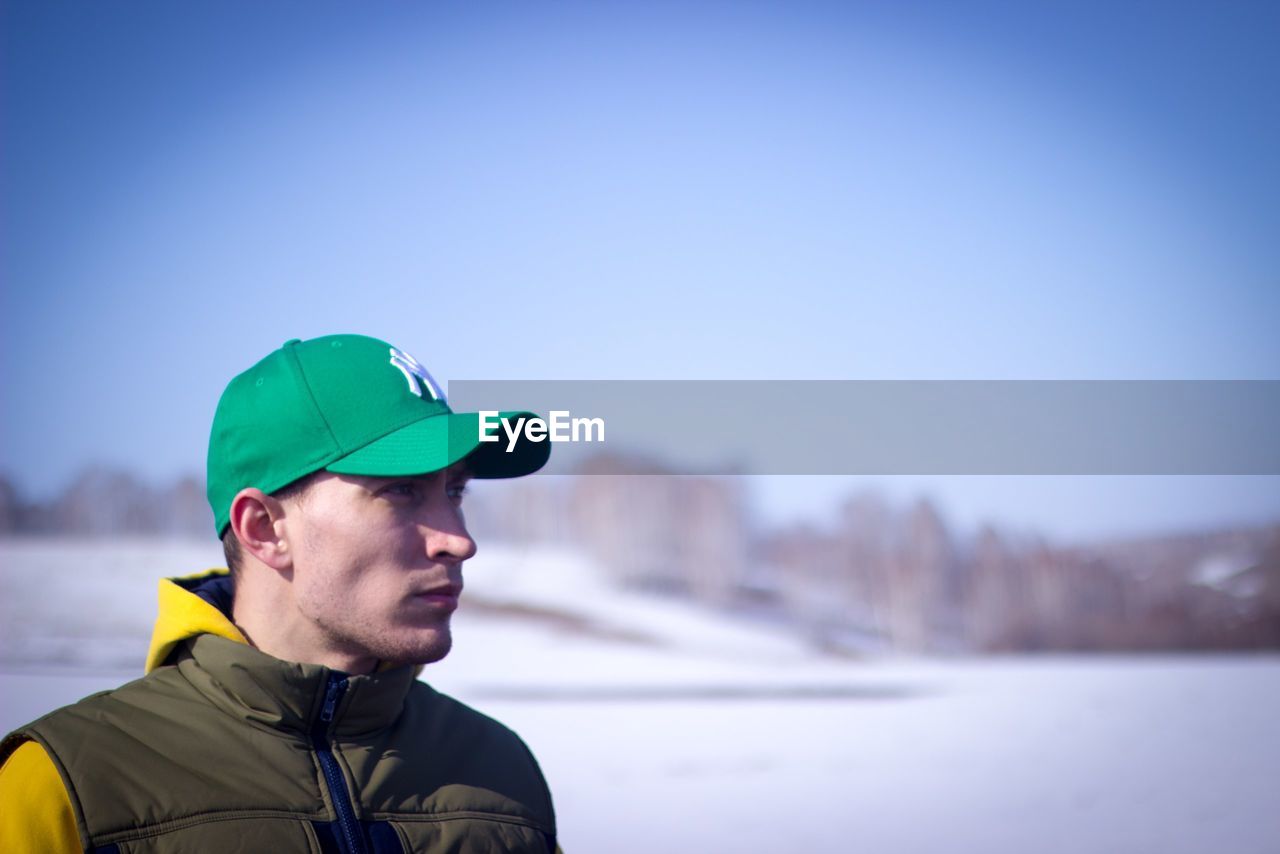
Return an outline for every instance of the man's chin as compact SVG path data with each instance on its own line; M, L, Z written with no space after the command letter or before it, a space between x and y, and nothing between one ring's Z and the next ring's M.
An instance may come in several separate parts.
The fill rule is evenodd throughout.
M381 656L381 660L393 665L426 665L439 661L447 656L452 646L451 632L445 630L434 637L416 642L411 642L397 648L386 650L386 654Z

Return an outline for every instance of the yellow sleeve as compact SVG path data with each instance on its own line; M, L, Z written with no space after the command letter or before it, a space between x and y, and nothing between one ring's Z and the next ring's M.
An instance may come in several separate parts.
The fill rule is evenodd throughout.
M28 741L19 746L9 757L0 770L0 851L17 854L79 854L82 850L69 797L59 774L48 755L39 743Z

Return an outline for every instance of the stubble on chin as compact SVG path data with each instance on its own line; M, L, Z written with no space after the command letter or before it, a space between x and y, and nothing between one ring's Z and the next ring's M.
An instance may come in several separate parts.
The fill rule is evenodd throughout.
M437 630L434 637L428 639L388 638L385 643L379 645L381 654L377 656L380 661L390 666L415 665L425 665L439 661L446 657L452 647L451 627L447 624Z

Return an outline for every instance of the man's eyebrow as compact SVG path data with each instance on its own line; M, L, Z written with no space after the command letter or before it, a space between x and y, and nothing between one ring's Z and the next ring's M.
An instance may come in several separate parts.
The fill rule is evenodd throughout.
M451 466L446 468L420 474L404 476L407 479L425 481L430 481L440 479L450 480L469 479L473 477L473 474L469 467L455 468Z
M364 482L371 488L375 488L381 485L407 481L427 482L437 478L441 475L441 470L434 472L398 475L368 475L362 476Z

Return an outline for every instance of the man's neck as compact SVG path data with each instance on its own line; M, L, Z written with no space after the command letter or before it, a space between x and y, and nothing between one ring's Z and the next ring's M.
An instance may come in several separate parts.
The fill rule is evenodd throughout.
M319 665L353 675L372 673L380 663L376 657L331 648L318 638L315 627L299 613L286 584L283 589L247 581L241 572L232 606L231 619L250 644L261 652L285 661Z

